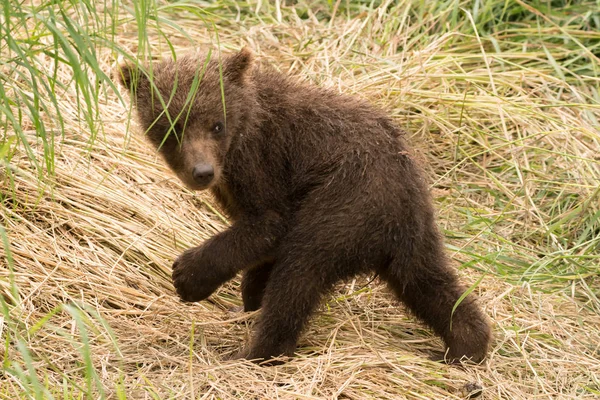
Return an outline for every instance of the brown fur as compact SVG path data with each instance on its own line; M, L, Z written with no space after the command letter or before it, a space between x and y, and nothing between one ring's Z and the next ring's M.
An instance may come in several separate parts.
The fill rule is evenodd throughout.
M427 186L418 167L408 154L401 133L384 113L361 100L299 82L269 68L253 66L250 52L243 50L222 60L222 79L226 109L224 114L218 61L201 55L181 57L177 62L167 60L153 66L152 80L128 66L123 66L118 78L122 85L133 90L139 121L170 167L188 187L198 190L210 188L234 222L231 227L197 247L185 251L173 264L173 281L178 293L184 301L199 301L207 298L222 284L243 270L242 293L245 310L263 309L250 345L240 356L257 360L268 360L276 356L293 354L301 331L322 298L335 283L362 273L378 273L402 302L444 339L448 348L447 359L455 360L466 357L478 362L485 358L491 334L489 322L470 295L460 303L451 319L452 309L465 290L444 255L442 240L434 221L434 213ZM195 166L214 168L214 175L198 183L194 177ZM193 89L195 75L203 77L196 93ZM224 129L218 132L217 123L223 123Z

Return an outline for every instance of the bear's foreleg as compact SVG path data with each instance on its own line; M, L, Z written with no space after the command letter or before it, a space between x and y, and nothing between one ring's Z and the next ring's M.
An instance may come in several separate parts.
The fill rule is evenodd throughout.
M283 223L277 213L267 213L259 217L243 218L237 221L228 229L213 237L200 246L189 249L181 254L173 264L173 282L179 296L185 301L200 301L207 298L221 285L232 278L241 270L264 263L272 258L278 242L283 232Z
M296 348L297 341L309 318L317 307L323 295L331 288L332 284L336 280L327 269L308 261L306 257L297 258L285 257L274 265L267 283L262 304L262 310L249 346L236 357L241 357L269 365L281 363L281 361L271 361L274 357L283 356L292 356Z

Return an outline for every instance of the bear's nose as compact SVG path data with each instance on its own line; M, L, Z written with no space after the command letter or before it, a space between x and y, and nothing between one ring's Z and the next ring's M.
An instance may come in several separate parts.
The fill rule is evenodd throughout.
M195 182L201 185L207 185L213 179L214 175L214 169L212 165L208 164L198 164L194 166L192 173Z

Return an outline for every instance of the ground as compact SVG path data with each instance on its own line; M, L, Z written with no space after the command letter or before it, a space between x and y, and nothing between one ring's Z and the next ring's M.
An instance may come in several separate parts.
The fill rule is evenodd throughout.
M407 1L396 4L344 3L320 4L210 3L202 11L188 3L163 3L134 17L123 4L114 30L84 20L94 14L81 6L77 14L70 4L45 5L24 25L13 24L12 36L23 40L0 46L0 77L4 115L0 136L1 250L0 265L0 334L4 345L0 379L0 398L238 398L464 398L473 383L483 387L482 399L595 398L600 394L600 318L599 314L600 180L598 17L593 3L530 6L520 2L456 2L457 6ZM208 194L186 191L130 124L130 114L101 72L110 73L123 53L171 56L166 37L178 53L201 46L232 51L248 44L258 58L315 83L363 97L391 111L426 169L449 253L463 280L469 283L494 323L494 339L487 362L478 366L450 366L427 359L431 352L443 348L440 340L411 317L378 280L362 279L338 286L320 309L300 343L296 359L282 366L262 368L243 361L223 361L247 340L255 315L229 311L242 303L237 279L224 287L208 301L185 305L178 300L170 280L170 265L180 252L225 228L227 223ZM12 63L16 46L38 52L28 59L42 81L60 82L49 95L41 85L34 90L25 64ZM66 9L57 19L81 24L82 32L63 22L53 25L52 6ZM30 32L50 32L53 26L64 35L34 35ZM155 15L161 16L162 34L156 29ZM55 65L54 53L67 54ZM42 91L39 104L34 102L36 90ZM100 77L99 84L79 85ZM97 39L97 47L80 45ZM111 38L112 47L97 38Z

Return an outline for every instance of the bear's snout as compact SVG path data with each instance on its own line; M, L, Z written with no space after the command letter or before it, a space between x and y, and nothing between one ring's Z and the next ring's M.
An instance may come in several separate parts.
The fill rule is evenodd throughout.
M195 165L193 169L192 174L194 181L198 184L204 186L208 186L214 178L214 169L212 165L203 163Z

